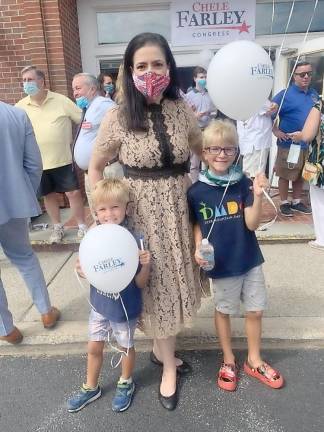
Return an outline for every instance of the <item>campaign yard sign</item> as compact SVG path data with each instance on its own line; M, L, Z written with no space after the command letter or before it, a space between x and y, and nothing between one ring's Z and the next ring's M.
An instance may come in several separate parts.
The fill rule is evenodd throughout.
M255 38L255 24L256 0L232 0L221 2L175 0L171 2L171 40L173 46L198 45L211 44L218 45L222 45L235 40L245 39L252 40Z

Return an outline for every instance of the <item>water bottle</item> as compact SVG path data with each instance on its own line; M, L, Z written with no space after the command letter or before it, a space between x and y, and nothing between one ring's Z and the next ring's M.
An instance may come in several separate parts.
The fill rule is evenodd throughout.
M206 239L202 239L201 245L199 250L201 258L208 263L204 266L202 266L202 270L209 271L213 269L215 264L214 257L214 248L212 244L205 238Z

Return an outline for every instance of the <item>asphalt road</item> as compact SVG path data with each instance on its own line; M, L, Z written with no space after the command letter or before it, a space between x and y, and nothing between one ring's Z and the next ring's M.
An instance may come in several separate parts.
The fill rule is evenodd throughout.
M87 432L91 431L104 432L192 432L324 432L324 349L282 349L264 351L264 357L282 372L286 379L286 386L280 390L272 390L241 373L238 389L235 393L226 393L215 387L215 373L221 359L219 351L188 351L183 353L183 358L191 362L194 369L193 374L182 381L179 406L175 412L167 412L160 405L157 398L157 393L159 378L159 368L149 362L147 353L138 353L136 372L134 376L137 384L137 391L132 405L127 412L117 414L112 412L110 407L118 372L110 367L109 355L107 355L101 380L104 396L78 413L71 414L66 411L66 398L82 384L85 367L85 356L29 357L0 357L0 432ZM239 352L237 358L241 365L244 360L245 352Z

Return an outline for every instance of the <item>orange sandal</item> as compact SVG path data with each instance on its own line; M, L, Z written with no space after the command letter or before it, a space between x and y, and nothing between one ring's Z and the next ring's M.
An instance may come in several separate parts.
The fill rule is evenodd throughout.
M235 364L228 364L222 363L218 373L218 378L217 382L219 387L224 390L229 391L235 391L237 386L238 378L238 366Z
M266 385L274 389L278 389L282 387L284 383L284 380L280 372L274 369L268 364L264 362L262 365L256 368L251 367L247 361L244 364L244 369L245 373L257 379Z

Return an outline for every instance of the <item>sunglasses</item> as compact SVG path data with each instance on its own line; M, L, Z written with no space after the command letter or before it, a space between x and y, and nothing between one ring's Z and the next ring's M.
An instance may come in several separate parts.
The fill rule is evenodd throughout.
M223 151L226 156L234 156L237 152L237 147L225 147L211 146L213 147L208 147L204 149L207 152L214 155L220 155L222 152Z
M303 78L307 75L309 77L313 76L312 75L312 71L306 71L308 72L304 72L296 73L295 71L295 75L300 76L302 78Z

